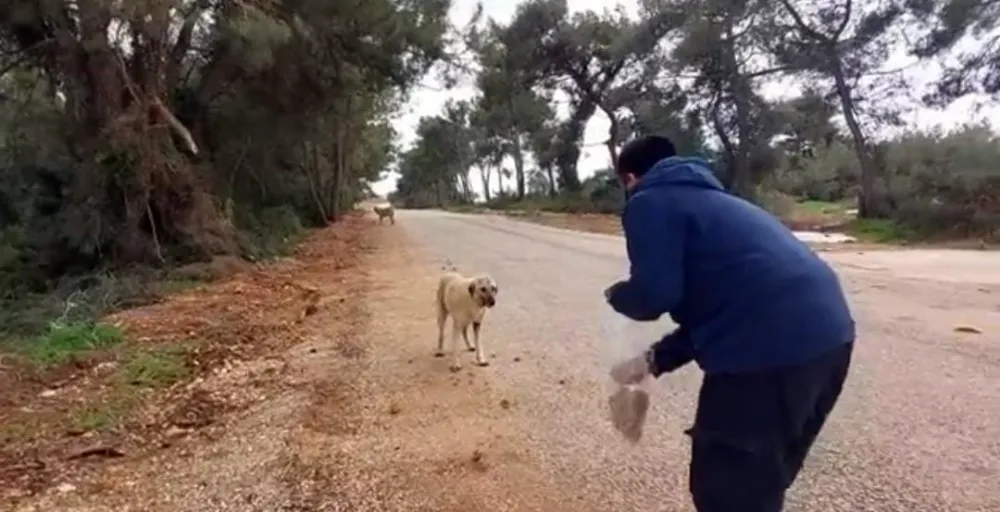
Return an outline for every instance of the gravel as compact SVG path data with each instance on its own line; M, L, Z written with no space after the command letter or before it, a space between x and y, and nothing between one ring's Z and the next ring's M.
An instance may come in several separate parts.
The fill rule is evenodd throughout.
M854 366L841 400L790 495L788 510L829 511L955 511L1000 510L1000 346L1000 256L987 251L828 252L849 293L860 328ZM553 483L576 490L580 500L600 510L691 510L687 495L688 439L681 433L691 422L701 372L693 366L658 381L643 439L635 449L627 447L607 419L605 384L604 341L600 339L601 290L627 269L622 240L615 236L573 232L491 216L460 215L429 211L402 212L397 227L406 230L437 262L449 257L462 271L490 271L502 290L499 304L483 332L491 348L502 355L522 357L519 364L495 364L488 372L495 385L516 390L521 436ZM983 334L956 333L959 324L976 326ZM670 327L664 323L649 328L650 341ZM571 385L553 386L553 379L566 379Z
M630 445L608 420L607 346L601 335L602 289L627 270L620 237L567 231L492 216L460 215L429 211L399 211L396 225L378 225L367 271L360 272L371 284L362 313L345 320L322 308L307 321L315 333L283 356L280 389L205 432L184 434L155 457L94 469L91 479L82 474L23 504L16 510L170 510L213 511L340 510L466 512L470 510L576 512L619 510L686 511L689 444L683 433L692 420L701 372L692 365L651 385L650 408L640 442ZM906 251L825 252L839 270L860 324L854 366L841 400L789 497L789 511L963 511L1000 511L1000 349L1000 259L992 252ZM499 282L500 294L481 331L492 366L475 368L469 353L462 372L449 373L446 358L433 358L436 336L432 298L439 270L447 260L469 273L487 271ZM327 296L361 297L320 266L312 278ZM671 327L665 322L646 326L642 335L651 341ZM247 390L245 383L220 383L221 387Z

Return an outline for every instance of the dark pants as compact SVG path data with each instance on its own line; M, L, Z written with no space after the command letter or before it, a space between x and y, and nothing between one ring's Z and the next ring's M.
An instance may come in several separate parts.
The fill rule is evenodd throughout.
M853 344L849 344L803 364L755 374L724 374L706 375L701 388L695 423L688 433L692 438L692 455L689 484L694 503L699 512L778 512L782 510L785 493L797 476L811 447L840 394L849 368Z

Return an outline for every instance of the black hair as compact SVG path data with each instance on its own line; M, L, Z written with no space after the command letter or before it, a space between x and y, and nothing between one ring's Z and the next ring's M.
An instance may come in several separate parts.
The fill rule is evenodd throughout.
M674 145L667 137L656 135L647 135L633 140L626 144L621 151L618 157L615 170L617 174L631 173L637 176L641 176L648 172L653 166L663 159L676 156L677 152Z

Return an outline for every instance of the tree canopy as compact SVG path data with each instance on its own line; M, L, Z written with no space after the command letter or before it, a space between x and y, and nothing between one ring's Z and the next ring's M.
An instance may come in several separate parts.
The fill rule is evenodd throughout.
M237 252L249 257L265 256L271 240L286 238L290 230L336 221L397 160L396 135L390 122L416 82L445 57L451 33L448 0L384 0L333 2L318 0L166 0L150 2L11 0L0 6L0 223L4 239L3 288L37 287L65 273L132 264L166 265Z
M481 6L466 26L451 25L447 0L251 0L169 0L125 3L106 0L11 0L0 6L0 272L6 289L43 289L65 274L138 264L163 267L225 254L262 258L300 228L334 222L391 170L400 175L393 199L406 206L429 207L485 200L496 205L542 198L566 208L614 211L622 200L606 170L582 180L578 162L589 144L611 166L626 139L651 132L669 135L683 153L707 157L731 192L765 204L778 193L796 200L856 201L861 214L979 232L996 220L997 174L976 155L996 152L993 128L973 124L952 134L899 130L907 104L892 100L912 96L927 105L939 107L971 92L984 102L998 99L996 1L782 0L640 0L634 12L618 7L573 12L565 0L520 1L509 21L483 17ZM434 73L474 87L474 95L453 97L441 112L419 120L414 142L403 147L394 126L414 89ZM906 82L905 72L886 68L901 56L942 74L923 91ZM584 141L585 128L596 116L608 126L601 141ZM795 84L794 94L774 95L774 83Z

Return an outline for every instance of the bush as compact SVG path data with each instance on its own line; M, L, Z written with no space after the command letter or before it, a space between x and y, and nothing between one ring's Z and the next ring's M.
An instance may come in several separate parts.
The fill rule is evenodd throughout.
M817 201L836 202L856 195L859 175L857 158L852 148L841 142L836 142L829 146L816 148L811 158L801 157L787 158L783 167L777 170L772 178L768 181L769 185L786 194L798 198Z
M758 205L769 212L778 217L783 217L790 214L795 210L796 204L795 199L791 196L782 192L772 189L760 188L756 195Z
M248 209L244 208L239 208L234 211L234 217L233 221L238 231L238 240L242 256L251 260L267 259L287 255L292 247L299 241L305 233L301 220L295 210L288 206L265 208L256 214Z
M980 237L995 240L1000 234L1000 165L1000 140L987 126L968 126L950 133L911 131L893 140L880 143L876 149L876 161L880 166L877 184L885 192L891 225L896 232L891 238ZM848 143L835 142L829 146L817 148L812 157L794 155L786 157L784 164L766 182L766 186L793 197L805 200L839 202L858 195L859 175L856 155Z
M951 236L996 238L1000 229L1000 154L1000 139L986 127L972 126L944 135L937 133L908 133L887 148L885 158L889 194L895 208L893 218L909 230L922 236Z

